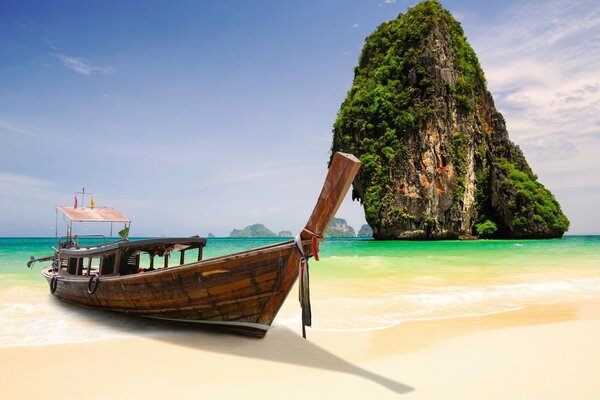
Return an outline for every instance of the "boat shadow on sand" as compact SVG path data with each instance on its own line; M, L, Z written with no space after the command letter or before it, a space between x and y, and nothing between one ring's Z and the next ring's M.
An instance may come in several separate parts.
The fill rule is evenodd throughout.
M360 377L380 385L397 394L404 394L414 391L413 387L360 367L315 344L309 340L305 340L298 334L283 326L274 326L263 339L250 338L240 335L217 332L194 325L134 317L101 310L85 309L58 300L58 306L66 308L68 312L97 324L114 329L116 333L122 333L124 337L141 336L175 345L198 350L264 360L338 372Z

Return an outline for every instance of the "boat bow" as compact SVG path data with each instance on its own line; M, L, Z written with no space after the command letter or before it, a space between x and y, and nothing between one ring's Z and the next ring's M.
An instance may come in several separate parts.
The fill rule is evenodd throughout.
M299 299L302 311L302 336L306 338L306 326L312 326L312 317L310 299L309 266L308 262L309 254L303 248L303 240L311 240L310 254L318 261L318 250L319 242L323 240L323 234L337 212L360 167L360 161L352 154L337 152L333 156L331 164L322 189L314 209L305 227L295 238L295 245L298 252L299 262L298 272L299 276Z

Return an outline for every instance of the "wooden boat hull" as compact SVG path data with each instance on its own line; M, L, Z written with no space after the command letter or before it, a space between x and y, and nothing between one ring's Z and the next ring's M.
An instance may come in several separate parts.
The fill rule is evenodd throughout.
M81 248L77 245L58 249L55 257L29 260L29 267L36 261L53 259L53 265L41 271L48 281L51 293L61 299L78 305L160 319L191 323L260 337L264 336L298 277L301 257L311 257L312 243L316 244L339 208L360 166L360 161L350 154L335 153L316 205L305 227L298 235L298 247L291 241L216 258L184 264L185 249L197 248L199 261L206 238L165 238L117 243ZM302 328L311 324L307 268L303 267L301 285ZM139 254L142 250L151 255L151 267L143 272L139 268ZM180 249L180 266L168 266L169 254ZM164 268L154 269L154 259L156 255L164 257ZM101 264L92 264L93 258L102 258ZM82 261L87 258L87 267Z
M202 326L260 337L264 336L298 276L299 257L292 241L277 245L260 248L250 251L154 271L125 276L100 276L97 289L92 295L88 292L91 276L57 276L49 269L42 271L52 289L52 278L56 277L54 295L63 300L78 305L159 319L197 324Z

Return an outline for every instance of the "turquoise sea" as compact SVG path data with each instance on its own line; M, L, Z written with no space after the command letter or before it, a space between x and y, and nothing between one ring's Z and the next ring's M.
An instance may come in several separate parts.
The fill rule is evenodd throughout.
M364 331L384 329L409 321L508 312L536 304L547 304L596 298L600 296L600 236L567 236L556 240L501 240L416 242L400 241L378 241L362 239L328 239L321 244L321 262L310 261L313 304L313 330ZM51 246L56 246L56 238L0 238L0 347L34 345L106 339L153 333L151 325L141 326L137 319L90 311L63 304L50 296L47 283L40 274L41 264L27 270L26 264L30 256L42 256L52 253ZM254 239L210 238L204 253L207 258L279 242L280 238ZM299 315L296 295L292 294L274 324L297 328ZM119 322L119 329L114 329L116 318Z

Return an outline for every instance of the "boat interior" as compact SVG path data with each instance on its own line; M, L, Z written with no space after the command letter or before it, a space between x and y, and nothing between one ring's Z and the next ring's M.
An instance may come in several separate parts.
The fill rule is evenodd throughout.
M129 275L182 265L189 262L202 260L203 249L206 245L206 239L195 236L184 238L165 238L138 240L134 241L122 240L114 242L89 245L81 245L78 237L59 240L60 256L59 275L83 276L100 275Z

